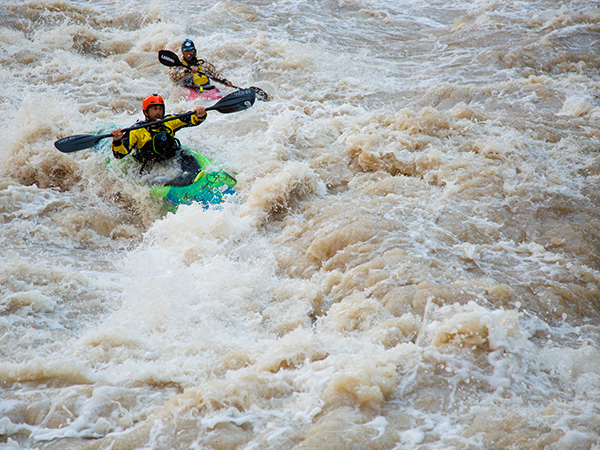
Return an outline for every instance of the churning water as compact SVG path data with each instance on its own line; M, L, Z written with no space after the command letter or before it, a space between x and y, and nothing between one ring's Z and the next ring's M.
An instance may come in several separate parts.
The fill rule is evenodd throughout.
M505 0L285 0L273 1L93 0L4 0L0 5L0 109L3 126L0 161L0 447L36 449L465 449L600 449L600 45L600 10L597 1ZM182 143L201 151L238 179L237 195L218 208L184 207L167 214L139 176L109 170L91 149L65 155L52 146L56 139L114 125L129 126L142 117L141 99L155 92L166 98L167 112L178 113L195 107L175 90L156 54L161 49L177 50L186 37L194 40L200 56L216 65L237 87L259 86L273 98L234 115L210 112L204 125L177 133Z

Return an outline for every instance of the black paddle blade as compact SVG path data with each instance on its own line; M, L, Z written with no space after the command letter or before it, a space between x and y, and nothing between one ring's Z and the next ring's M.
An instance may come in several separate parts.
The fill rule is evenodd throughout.
M269 100L268 94L263 90L261 88L255 87L248 88L254 90L256 97L257 100L261 101L265 101L265 102Z
M54 144L56 148L60 151L64 153L69 153L74 152L95 146L100 140L111 135L76 135L67 137L57 140Z
M254 104L256 96L254 89L243 89L230 94L226 96L215 104L206 108L207 111L212 110L216 110L221 113L226 114L241 111L249 108Z
M180 60L178 56L173 52L168 50L160 50L158 53L158 59L160 63L166 66L172 67L177 66L183 66L183 64Z

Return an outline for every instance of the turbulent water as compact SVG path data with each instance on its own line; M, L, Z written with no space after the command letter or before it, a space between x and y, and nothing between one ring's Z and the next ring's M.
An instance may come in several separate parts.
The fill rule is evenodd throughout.
M375 449L600 449L600 8L597 1L505 0L285 0L273 1L93 0L3 0L0 5L0 110L4 127L0 152L0 449ZM219 207L183 206L174 214L165 210L136 171L118 172L91 149L65 155L54 148L56 139L116 125L129 126L142 118L141 100L159 92L171 113L186 112L201 103L185 101L156 57L161 48L178 52L186 38L237 87L262 87L272 98L237 114L210 112L204 124L177 133L182 143L202 152L238 179L237 194Z

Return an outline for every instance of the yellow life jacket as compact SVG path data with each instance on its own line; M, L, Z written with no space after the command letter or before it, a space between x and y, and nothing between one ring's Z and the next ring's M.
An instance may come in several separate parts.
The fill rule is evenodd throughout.
M191 63L183 59L182 63L188 68L197 67L199 73L193 74L193 83L198 86L202 86L206 85L210 83L209 78L206 76L202 67L202 60L198 60L195 56Z

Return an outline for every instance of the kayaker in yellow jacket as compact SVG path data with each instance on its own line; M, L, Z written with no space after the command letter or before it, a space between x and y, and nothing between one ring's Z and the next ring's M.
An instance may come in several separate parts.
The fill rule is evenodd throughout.
M182 62L186 67L177 66L169 68L169 76L172 81L182 86L194 88L201 88L204 90L214 89L214 86L211 85L209 77L227 86L231 87L232 83L221 76L221 75L212 64L202 59L196 58L196 49L194 43L190 39L186 39L183 43L181 48L183 56Z
M164 161L174 157L180 146L179 142L175 137L175 131L185 127L197 126L207 118L205 107L198 106L191 116L175 119L148 127L128 131L124 134L120 128L110 131L113 137L112 146L113 156L118 159L130 154L139 162L143 164L142 169L149 162ZM142 105L146 123L163 119L165 110L164 101L159 95L154 94L145 98Z

